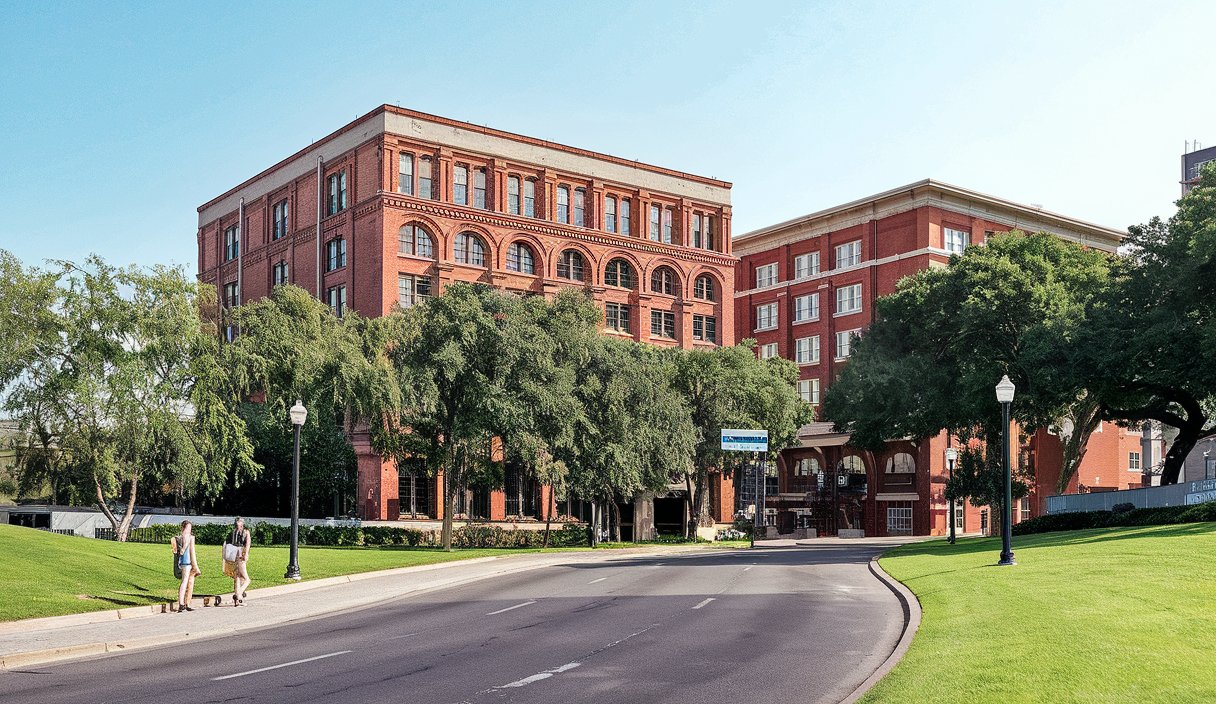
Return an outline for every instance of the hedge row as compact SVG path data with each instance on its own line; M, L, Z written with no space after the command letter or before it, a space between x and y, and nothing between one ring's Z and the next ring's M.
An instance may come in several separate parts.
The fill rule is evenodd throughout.
M409 546L436 547L442 545L441 531L381 526L299 526L299 541L301 545L324 546ZM459 548L540 548L543 543L545 532L538 530L508 529L496 526L465 526L453 530L453 546ZM251 542L256 545L284 545L290 543L290 526L257 522L251 525ZM180 532L179 524L160 524L147 527L131 529L128 538L130 542L153 543L167 543ZM554 525L549 542L550 547L572 547L586 545L588 541L587 528L574 524ZM200 524L192 526L197 543L205 545L220 545L231 534L231 524Z
M1013 535L1025 535L1048 532L1113 527L1128 527L1216 521L1216 501L1188 506L1149 508L1126 508L1122 505L1115 507L1123 510L1099 511L1047 514L1013 525Z

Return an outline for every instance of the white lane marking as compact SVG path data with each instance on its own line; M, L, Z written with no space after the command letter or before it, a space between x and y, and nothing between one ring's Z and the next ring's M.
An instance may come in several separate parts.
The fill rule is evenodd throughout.
M537 603L535 600L532 600L518 604L485 614L488 616L500 614L506 612L516 609Z
M216 677L212 677L212 681L220 681L249 675L291 666L347 654L352 652L351 649L294 661L277 665L270 666L234 674Z
M392 640L408 638L420 635L420 633L410 633L406 634L400 635L387 638L386 640Z
M601 577L590 582L587 584L593 584L604 581L608 578L605 577Z
M581 663L575 662L571 662L556 668L550 669L499 687L496 689L513 688L522 687L535 682L540 681L569 670L579 667Z
M743 573L752 569L752 566L748 566L743 569Z
M700 609L704 607L716 599L711 597L712 598L707 598L702 601L692 608L695 610Z

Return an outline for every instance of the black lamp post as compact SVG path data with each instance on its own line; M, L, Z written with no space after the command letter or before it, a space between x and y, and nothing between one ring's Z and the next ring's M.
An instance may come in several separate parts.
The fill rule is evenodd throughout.
M948 502L949 544L955 544L956 538L956 526L955 528L956 517L955 500L952 495ZM953 447L948 447L945 452L945 457L949 475L947 487L949 493L952 482L953 470L957 459L958 453Z
M1002 520L1002 550L998 564L1002 566L1011 566L1016 564L1011 546L1012 514L1011 505L1012 501L1010 455L1010 405L1014 398L1016 387L1005 374L995 388L997 399L1002 407L1002 461L1004 477L1004 500Z
M291 526L289 563L284 578L299 581L301 577L298 561L299 497L300 432L307 416L307 410L299 399L289 410L289 414L293 427L293 470L291 504Z

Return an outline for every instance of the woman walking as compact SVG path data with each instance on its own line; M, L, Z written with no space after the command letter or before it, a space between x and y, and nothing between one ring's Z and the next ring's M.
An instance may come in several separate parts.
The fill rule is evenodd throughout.
M242 606L247 593L247 589L251 581L247 569L247 562L251 541L250 532L245 529L243 518L237 517L234 523L234 528L228 539L228 543L238 548L237 558L233 561L234 565L234 593L233 598L234 606Z
M192 524L188 519L181 522L181 533L172 539L173 550L181 573L181 582L179 587L178 604L178 612L194 611L189 605L192 597L195 578L200 575L195 547L195 539L192 533Z

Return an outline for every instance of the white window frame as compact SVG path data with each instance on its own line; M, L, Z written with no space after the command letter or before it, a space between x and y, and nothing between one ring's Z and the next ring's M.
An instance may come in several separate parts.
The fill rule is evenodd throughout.
M861 240L860 239L835 246L835 264L834 269L843 269L853 267L861 263Z
M890 535L912 535L912 508L904 506L887 506L887 533Z
M778 284L778 268L776 263L772 263L764 265L757 266L755 272L755 280L757 289L767 288Z
M795 297L794 302L794 312L793 323L815 321L819 320L819 295L818 292Z
M943 227L943 249L952 254L957 254L961 255L970 244L970 232L947 227Z
M851 341L853 336L860 333L860 329L850 329L852 330L836 331L835 338L834 360L839 361L847 359L851 356ZM843 356L841 353L842 347L844 351Z
M1137 451L1129 451L1128 454L1129 459L1128 462L1128 471L1138 472L1142 472L1141 453Z
M778 343L767 343L759 346L758 352L759 354L759 359L767 359L779 356L779 352Z
M820 273L820 256L819 252L811 252L795 256L794 265L795 271L794 280L801 280Z
M819 334L807 337L796 339L796 356L795 361L799 364L817 364L820 360L820 341Z
M848 315L860 312L862 311L862 285L858 283L845 286L841 286L836 289L836 301L835 316Z
M819 405L819 379L817 378L798 380L798 390L801 400L811 405Z
M761 304L756 306L756 324L755 331L760 331L773 329L777 327L778 323L778 305L775 301L771 303Z

